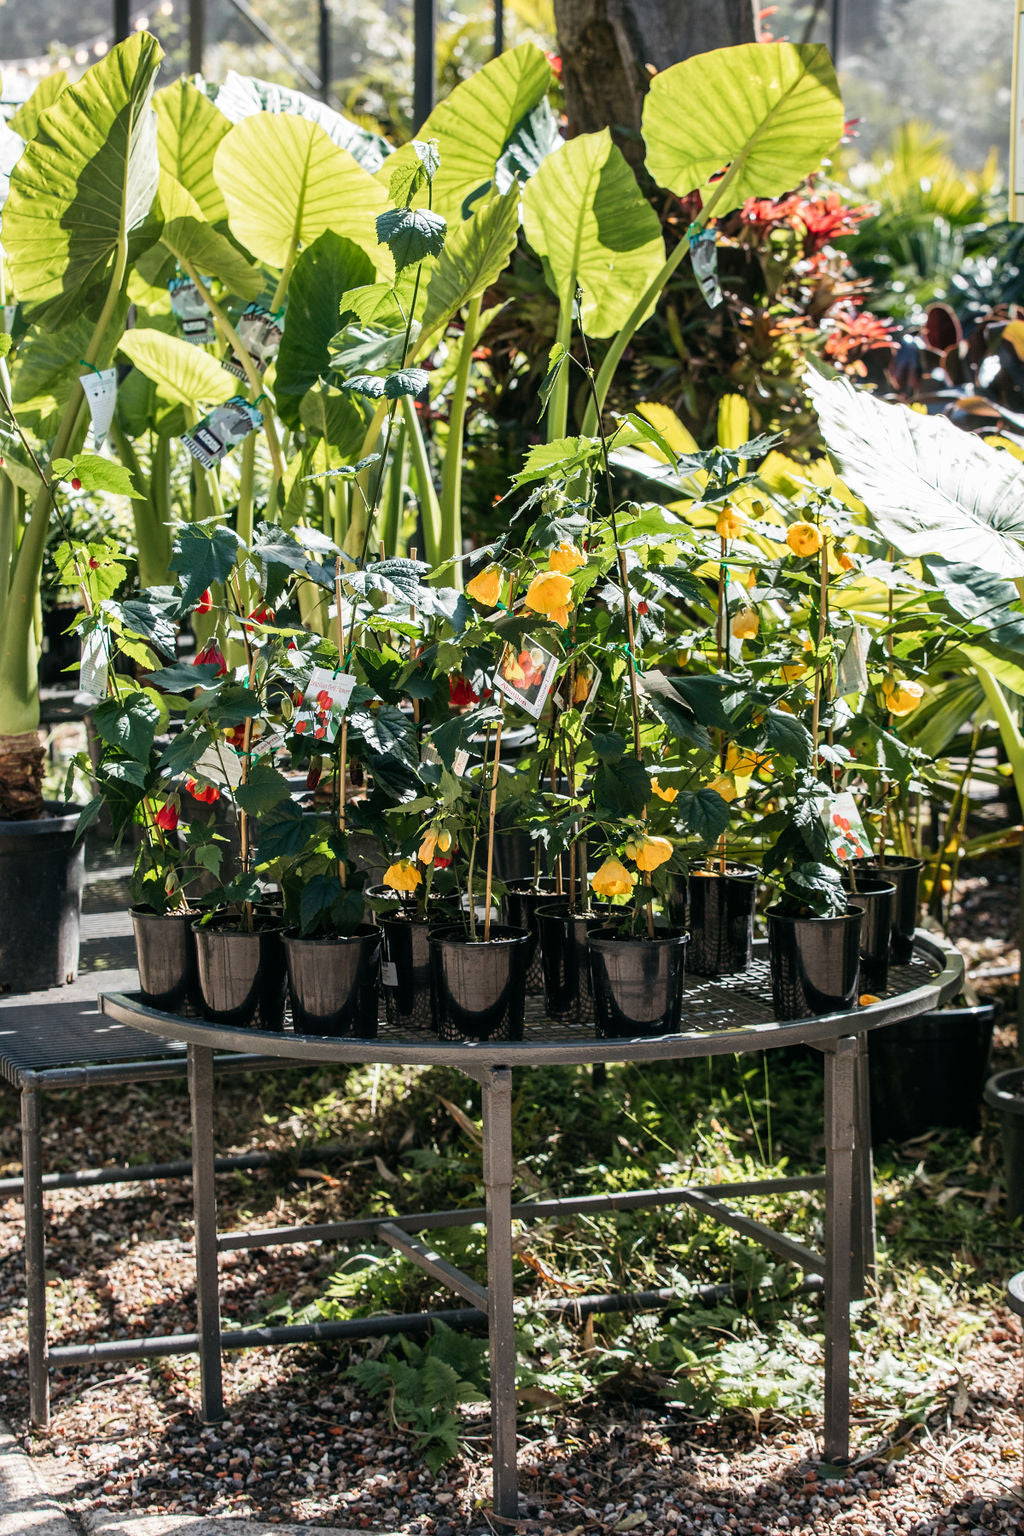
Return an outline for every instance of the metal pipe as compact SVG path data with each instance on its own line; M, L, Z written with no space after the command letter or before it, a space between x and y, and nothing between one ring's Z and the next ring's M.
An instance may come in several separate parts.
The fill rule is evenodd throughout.
M224 1418L221 1348L216 1202L214 1166L213 1099L213 1052L207 1047L189 1045L188 1057L193 1161L193 1190L198 1331L200 1340L201 1418L206 1424L218 1422Z
M515 1388L516 1356L511 1193L514 1175L512 1135L512 1073L508 1067L492 1067L489 1081L484 1084L482 1102L483 1176L486 1195L487 1273L492 1453L493 1501L495 1516L516 1520L519 1512L518 1499L516 1400Z
M203 72L203 66L205 43L205 8L206 0L189 0L188 46L189 62L189 73L200 76Z
M855 1086L856 1036L838 1038L825 1060L825 1123L827 1180L826 1203L824 1459L837 1465L849 1460L850 1401L850 1317L853 1234L853 1191L855 1135Z
M130 11L131 7L131 0L113 0L113 37L115 43L123 41L131 35L132 27Z
M331 75L331 34L330 13L327 0L318 0L318 56L321 98L326 102L329 96Z
M831 0L830 7L830 51L834 65L838 66L839 61L842 32L842 0Z
M145 1165L121 1165L113 1167L83 1170L62 1174L45 1174L42 1179L43 1189L64 1189L153 1180L189 1177L193 1167L189 1160ZM226 1174L239 1170L251 1170L295 1161L296 1154L254 1152L246 1154L215 1158L215 1173ZM353 1155L353 1149L333 1146L299 1149L297 1157L325 1161ZM24 1180L19 1178L0 1179L0 1196L21 1194ZM302 1176L296 1168L293 1176Z
M419 1267L477 1308L487 1312L487 1292L469 1276L445 1260L442 1256L410 1236L392 1222L380 1222L377 1228L377 1236Z
M47 1356L45 1273L45 1218L42 1184L42 1141L39 1096L35 1088L27 1087L21 1093L21 1129L24 1182L25 1263L30 1421L37 1427L46 1427L49 1422L49 1390Z
M414 0L414 68L413 91L413 126L417 132L429 116L434 106L436 98L436 52L437 0Z
M228 2L257 33L277 51L308 86L319 94L323 88L326 92L326 86L321 80L304 62L262 19L253 9L247 0L228 0Z
M493 56L498 57L503 53L505 44L504 39L504 0L494 0L494 29Z
M90 1086L183 1079L187 1076L187 1059L184 1053L179 1057L150 1059L120 1063L18 1070L15 1086L29 1083L49 1091ZM219 1054L213 1058L216 1073L238 1074L257 1070L261 1072L294 1069L297 1063L284 1057L272 1057L251 1053Z

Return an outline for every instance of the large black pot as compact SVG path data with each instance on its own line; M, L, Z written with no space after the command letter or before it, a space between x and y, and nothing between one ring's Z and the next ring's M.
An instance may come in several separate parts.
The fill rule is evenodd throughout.
M891 881L896 887L893 910L890 956L892 963L907 964L912 959L914 934L918 915L918 891L923 862L916 858L886 855L884 863L875 860L858 865L858 873Z
M859 908L864 912L860 938L860 954L861 960L860 991L880 996L887 990L891 938L896 887L894 882L856 871L856 890L850 889L847 881L847 906Z
M378 1027L378 990L381 929L363 924L351 935L304 940L292 929L283 934L293 1023L296 1033L339 1037L376 1038Z
M387 1024L395 1028L430 1029L433 1024L430 960L428 937L432 927L456 925L458 918L452 909L445 914L429 916L426 922L412 920L408 914L382 915L376 919L383 936L381 955L381 981Z
M557 899L555 878L551 877L515 881L507 885L503 901L503 919L509 926L526 929L531 938L526 961L526 990L528 996L539 996L544 994L544 977L540 954L540 937L536 914L539 905L548 905Z
M597 1036L601 1038L632 1038L678 1033L680 1021L686 949L689 936L684 932L658 932L655 938L620 938L615 930L604 926L589 933L588 940Z
M777 1019L802 1018L852 1010L856 1004L859 990L861 909L854 909L838 917L791 917L776 907L767 911L770 963L774 1010Z
M999 1115L1002 1133L1004 1171L1007 1200L1007 1216L1011 1221L1024 1214L1024 1067L1017 1067L996 1074L988 1080L984 1090L984 1102Z
M47 804L43 816L33 820L0 820L0 992L29 992L73 982L78 973L81 899L84 876L84 841L74 842L81 807Z
M607 924L609 907L604 904L588 916L571 913L566 902L555 902L538 905L535 914L539 931L546 1012L557 1022L570 1025L594 1024L594 1006L587 943L589 933Z
M141 995L146 1004L161 1011L180 1014L197 1014L201 1008L194 928L196 914L192 912L160 914L145 906L130 908L134 933Z
M279 924L258 922L253 933L215 921L208 925L194 924L201 1004L204 1017L212 1022L271 1031L283 1031L286 988L286 968Z
M525 952L531 939L527 931L492 924L489 941L473 942L466 928L461 925L430 930L429 939L435 1032L444 1040L517 1040L522 1038L525 1006Z
M974 1134L980 1123L980 1106L989 1063L995 1006L988 1004L970 1007L935 1010L868 1033L872 1141L905 1141L936 1127L955 1127Z
M757 869L744 865L728 865L724 875L718 871L691 870L688 883L690 944L687 959L688 969L692 975L714 976L743 972L750 964L753 940L753 925L757 886ZM678 916L671 914L673 922L679 924Z

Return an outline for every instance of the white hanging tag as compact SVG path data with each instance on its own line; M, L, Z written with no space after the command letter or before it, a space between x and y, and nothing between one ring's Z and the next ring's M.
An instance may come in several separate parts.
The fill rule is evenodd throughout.
M90 410L94 446L97 451L101 448L109 431L116 403L117 387L117 370L113 367L108 369L94 371L82 376L80 381Z
M105 635L103 630L94 630L83 636L80 669L79 693L99 700L106 699L108 688L108 659L106 649Z

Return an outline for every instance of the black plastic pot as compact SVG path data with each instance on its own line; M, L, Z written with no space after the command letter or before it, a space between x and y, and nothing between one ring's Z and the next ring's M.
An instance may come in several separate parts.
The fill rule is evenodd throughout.
M362 925L351 935L306 940L290 929L283 934L293 1025L298 1034L375 1039L378 1029L378 992L381 931L368 924Z
M465 926L432 929L428 937L434 1010L434 1027L440 1038L450 1040L517 1040L522 1038L525 1006L525 953L531 938L526 931L492 923L490 940L473 942Z
M688 968L693 975L714 976L743 972L750 964L753 940L753 925L757 886L757 870L747 865L728 865L724 876L718 871L691 870L688 883L690 944L687 959ZM679 919L670 912L673 923Z
M667 877L665 893L663 904L665 913L672 928L682 930L687 927L688 878L680 872L670 871Z
M571 913L566 902L539 904L535 912L539 932L546 1010L550 1018L562 1024L577 1025L594 1023L594 1005L587 942L589 933L608 923L608 906L603 906L587 917Z
M1024 1067L1016 1067L999 1073L990 1078L984 1088L984 1102L999 1115L1002 1133L1003 1156L1007 1203L1007 1216L1011 1221L1024 1214Z
M937 1010L868 1033L872 1141L905 1141L936 1127L955 1127L974 1134L980 1124L980 1107L989 1063L995 1006L987 1005Z
M383 939L381 954L381 981L387 1024L396 1028L430 1029L433 1024L433 1013L428 935L433 927L456 925L456 917L450 911L445 918L413 922L408 915L381 915L377 920Z
M542 905L549 905L557 899L555 878L551 877L540 877L536 879L524 879L507 884L503 902L503 918L509 926L526 929L532 940L527 953L526 991L528 996L539 996L544 994L544 977L540 954L540 935L536 916L537 908Z
M858 873L891 881L896 887L893 909L890 958L894 964L907 964L913 957L913 938L917 923L918 909L918 891L923 862L915 858L887 855L884 864L876 860L858 865Z
M152 1007L168 1013L197 1014L201 1008L195 940L193 925L196 919L195 912L160 914L144 906L130 908L135 939L140 988L143 1001Z
M590 932L588 939L597 1035L601 1038L633 1038L677 1033L679 1029L688 934L684 932L659 932L655 938L620 938L614 929L603 927Z
M29 992L74 982L78 971L81 898L84 875L84 841L74 843L80 808L47 803L45 816L32 820L0 820L0 991Z
M221 924L200 925L197 921L193 926L196 944L201 1005L204 1017L211 1022L275 1031L283 1030L286 990L286 971L280 924L261 924L251 933Z
M856 890L847 889L848 906L859 908L864 912L860 938L860 954L861 960L860 991L881 996L888 987L889 957L896 889L895 883L878 876L868 875L858 870L856 874Z
M774 907L767 911L770 966L776 1019L800 1018L852 1010L856 1004L859 990L861 909L854 909L836 917L792 917Z

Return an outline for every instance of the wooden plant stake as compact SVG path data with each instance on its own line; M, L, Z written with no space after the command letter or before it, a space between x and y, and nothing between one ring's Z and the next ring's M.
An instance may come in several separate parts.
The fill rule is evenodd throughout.
M339 740L338 784L339 795L338 808L338 830L344 835L346 824L347 765L347 745L348 723L347 710L343 716ZM337 556L335 564L335 577L336 625L340 667L344 662L344 635L342 613L341 557ZM346 887L346 868L344 860L339 857L338 864L338 875L342 887Z
M504 719L504 710L502 709L496 733L489 802L488 835L485 897L484 942L490 941L491 903L496 807L502 730ZM472 890L469 897L472 904Z

